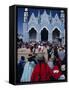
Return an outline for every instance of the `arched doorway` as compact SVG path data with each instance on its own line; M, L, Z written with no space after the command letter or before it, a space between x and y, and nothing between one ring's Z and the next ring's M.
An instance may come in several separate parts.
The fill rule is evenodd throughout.
M29 40L32 41L36 41L37 33L35 29L34 28L31 28L30 32L29 30Z
M58 38L60 38L60 32L57 28L55 29L54 30L52 34L53 41L54 40Z
M42 32L41 30L41 41L48 41L48 30L46 28L43 28Z

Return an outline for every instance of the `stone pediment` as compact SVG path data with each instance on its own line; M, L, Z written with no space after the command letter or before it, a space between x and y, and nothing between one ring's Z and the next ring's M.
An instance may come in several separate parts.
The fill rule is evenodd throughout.
M49 16L46 11L45 9L43 13L41 16L41 23L45 23L49 24L50 23L49 20Z
M57 13L53 19L52 18L52 22L53 26L54 24L58 25L57 24L61 25L61 22Z
M37 16L36 18L33 12L32 15L30 17L28 24L38 24L38 21Z

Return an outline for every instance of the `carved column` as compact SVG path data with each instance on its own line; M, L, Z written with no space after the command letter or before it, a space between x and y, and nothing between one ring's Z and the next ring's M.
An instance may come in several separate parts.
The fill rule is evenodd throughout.
M40 41L41 39L40 32L37 32L37 41Z
M52 32L50 31L48 31L48 41L52 43Z

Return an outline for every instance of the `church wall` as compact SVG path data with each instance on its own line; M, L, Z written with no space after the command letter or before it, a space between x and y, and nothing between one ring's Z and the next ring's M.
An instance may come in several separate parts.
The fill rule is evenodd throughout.
M53 37L52 35L53 31L57 28L60 32L60 37L58 38L60 38L64 37L65 39L64 30L65 30L64 27L64 22L63 24L57 15L53 18L52 17L52 21L50 24L49 18L46 12L44 12L42 16L41 14L41 21L42 22L38 23L38 19L39 18L35 17L34 13L32 14L28 22L24 23L23 24L23 36L24 34L23 40L25 41L29 41L29 31L33 28L36 30L37 34L36 41L41 41L41 30L42 32L43 28L47 28L45 29L48 30L48 41L52 42L53 40L52 36Z

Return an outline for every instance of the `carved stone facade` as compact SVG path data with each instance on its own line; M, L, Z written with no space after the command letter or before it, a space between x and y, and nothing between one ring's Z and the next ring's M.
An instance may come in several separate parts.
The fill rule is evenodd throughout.
M44 10L44 11L41 15L39 10L38 12L38 14L37 18L33 12L32 13L30 17L29 16L29 21L28 19L29 13L28 12L28 8L25 8L24 16L23 29L23 41L27 42L30 41L48 41L52 42L53 41L57 39L55 38L62 38L63 43L65 43L65 27L64 29L65 25L64 27L65 23L64 25L65 21L65 17L64 12L62 9L60 12L60 18L57 13L56 13L54 17L53 18L52 14L50 10L50 14L47 14L46 10Z

